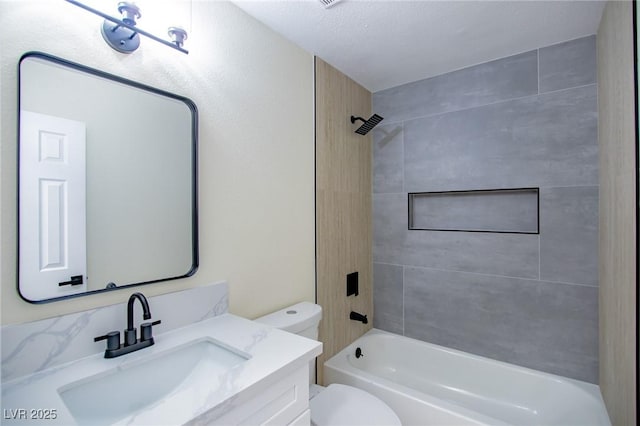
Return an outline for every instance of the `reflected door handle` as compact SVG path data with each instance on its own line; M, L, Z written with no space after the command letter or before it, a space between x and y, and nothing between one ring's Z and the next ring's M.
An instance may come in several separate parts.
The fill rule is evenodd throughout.
M83 275L75 275L77 276L72 276L70 281L60 282L59 281L59 286L63 286L70 285L72 286L79 285L83 284Z

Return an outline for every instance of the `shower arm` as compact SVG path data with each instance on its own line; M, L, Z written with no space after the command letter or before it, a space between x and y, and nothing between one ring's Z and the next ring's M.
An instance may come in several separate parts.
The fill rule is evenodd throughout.
M354 132L364 136L376 126L379 122L383 120L383 118L377 114L373 114L369 119L365 119L361 117L351 116L351 123L355 123L356 120L362 121L364 123Z

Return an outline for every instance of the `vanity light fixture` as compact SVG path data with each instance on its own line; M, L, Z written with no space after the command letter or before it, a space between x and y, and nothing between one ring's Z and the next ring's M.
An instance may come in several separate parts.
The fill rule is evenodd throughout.
M118 3L118 10L122 17L121 19L115 18L89 6L84 4L77 0L65 0L68 2L101 17L105 19L101 29L102 34L106 42L114 49L122 53L130 53L136 50L140 44L140 39L139 34L145 36L188 55L189 51L182 47L187 37L187 33L182 27L170 27L168 31L171 41L166 40L152 34L141 29L136 26L136 20L141 18L141 12L139 7L133 2L122 1Z
M181 27L176 27L169 27L168 30L168 34L171 38L171 40L176 46L181 47L183 46L184 42L188 37L187 32Z

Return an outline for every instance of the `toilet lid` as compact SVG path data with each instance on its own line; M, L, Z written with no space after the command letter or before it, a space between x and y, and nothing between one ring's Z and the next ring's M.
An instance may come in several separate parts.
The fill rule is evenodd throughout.
M364 391L357 388L340 384L331 384L326 389L310 400L311 419L313 424L319 426L352 426L401 425L399 418L382 400Z

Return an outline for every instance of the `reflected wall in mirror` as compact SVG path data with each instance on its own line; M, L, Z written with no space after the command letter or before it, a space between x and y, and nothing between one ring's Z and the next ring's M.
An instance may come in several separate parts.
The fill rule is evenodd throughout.
M195 273L198 263L196 177L197 111L194 103L186 98L38 52L31 52L22 56L19 66L19 187L18 290L22 298L30 302L52 301L113 289L186 277Z

